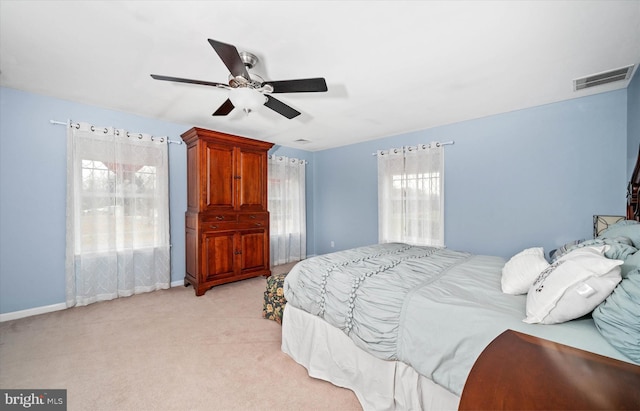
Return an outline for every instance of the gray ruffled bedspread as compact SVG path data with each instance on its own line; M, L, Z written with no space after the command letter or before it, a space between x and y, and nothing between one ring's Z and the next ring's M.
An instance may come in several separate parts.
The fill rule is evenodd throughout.
M599 335L590 317L552 326L524 324L526 296L515 296L502 293L500 286L501 271L505 261L499 257L472 255L468 253L444 249L393 243L363 247L314 257L297 264L285 278L284 291L287 303L320 317L349 336L356 345L380 359L402 361L459 396L467 377L475 361L485 347L504 330L512 329L616 358L621 356Z

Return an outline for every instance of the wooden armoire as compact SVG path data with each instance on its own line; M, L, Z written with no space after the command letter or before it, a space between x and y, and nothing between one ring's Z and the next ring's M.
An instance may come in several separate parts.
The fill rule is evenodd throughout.
M196 295L200 296L213 286L253 277L270 275L269 244L269 214L267 208L267 152L274 144L199 128L192 128L181 135L187 146L187 188L186 237L186 267L185 286L193 285Z

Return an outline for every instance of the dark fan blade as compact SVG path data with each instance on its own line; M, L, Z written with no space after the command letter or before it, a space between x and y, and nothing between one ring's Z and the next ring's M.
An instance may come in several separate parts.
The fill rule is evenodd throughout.
M234 106L231 101L228 99L211 115L216 116L225 116L229 114L234 108Z
M184 83L211 86L215 87L228 89L230 88L228 85L220 83L205 81L189 79L179 78L167 76L151 74L152 79Z
M242 60L235 46L210 39L208 39L209 42L219 56L230 72L234 77L241 76L249 80L250 77Z
M263 104L267 107L290 119L291 119L301 114L301 113L271 96L266 93L267 101Z
M328 89L324 78L310 78L308 79L287 80L279 81L271 81L265 82L261 85L263 86L267 84L273 86L273 93L284 93L307 92L326 92Z

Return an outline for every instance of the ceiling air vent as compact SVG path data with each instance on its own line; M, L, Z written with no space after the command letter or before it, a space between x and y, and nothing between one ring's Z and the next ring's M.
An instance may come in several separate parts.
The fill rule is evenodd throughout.
M311 141L306 139L300 138L302 139L298 139L294 141L297 143L302 144L306 144L311 143Z
M633 71L634 65L631 65L626 67L605 72L589 76L574 80L574 91L576 91L613 82L625 80L629 79Z

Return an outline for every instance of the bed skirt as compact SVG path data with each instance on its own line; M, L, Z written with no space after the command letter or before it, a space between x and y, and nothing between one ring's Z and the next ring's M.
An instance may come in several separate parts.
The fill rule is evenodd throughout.
M419 374L411 367L401 362L381 360L357 347L343 332L330 325L320 318L287 304L284 311L282 334L282 351L307 369L310 376L316 378L328 381L338 386L350 389L355 393L364 410L457 410L460 398L431 380Z

